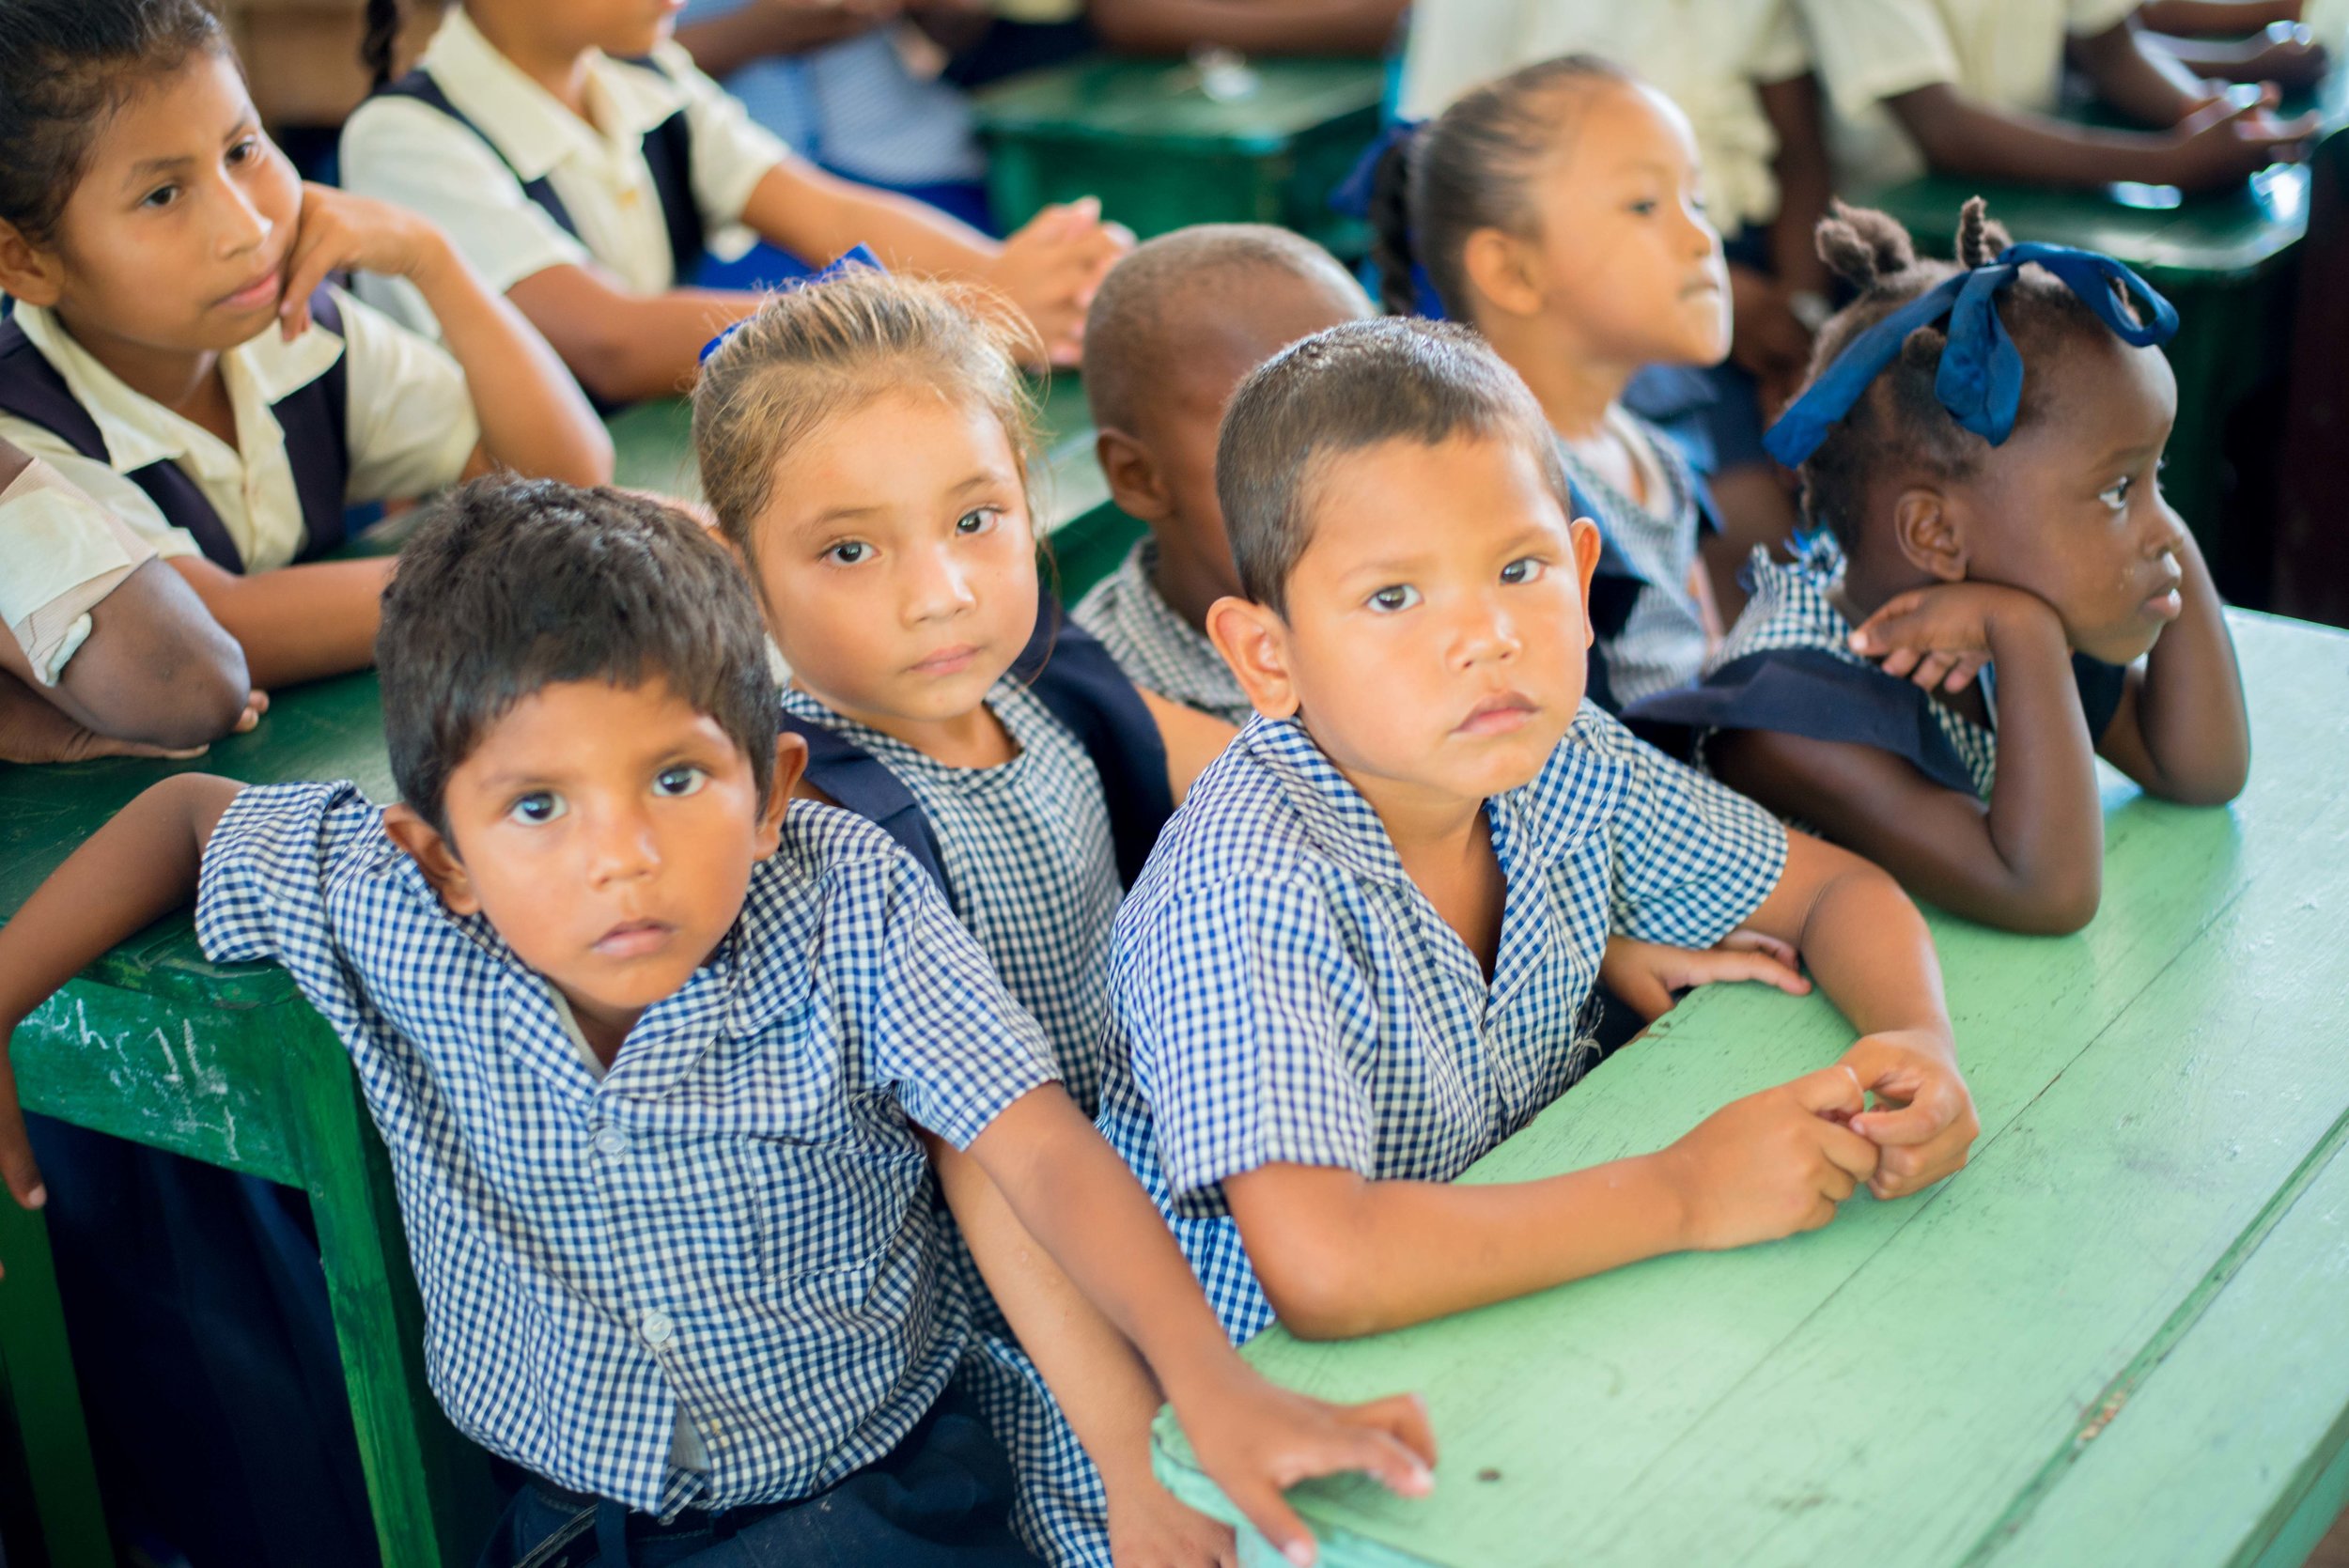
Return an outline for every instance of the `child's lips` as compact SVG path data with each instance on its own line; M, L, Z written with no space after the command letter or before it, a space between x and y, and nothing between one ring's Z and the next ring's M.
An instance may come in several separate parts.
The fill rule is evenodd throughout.
M602 956L624 959L645 956L664 947L674 933L674 927L658 921L639 920L622 923L611 928L592 945L595 951Z
M2150 619L2166 623L2175 621L2184 612L2181 593L2173 587L2155 594L2144 600L2141 609Z
M970 644L958 644L938 650L910 667L912 674L935 677L959 674L971 667L979 655L980 648Z
M1538 710L1536 705L1523 694L1512 691L1488 698L1478 704L1455 728L1455 733L1475 737L1486 737L1512 733L1525 725Z
M282 272L273 268L223 298L220 303L224 307L239 310L276 304L283 287Z

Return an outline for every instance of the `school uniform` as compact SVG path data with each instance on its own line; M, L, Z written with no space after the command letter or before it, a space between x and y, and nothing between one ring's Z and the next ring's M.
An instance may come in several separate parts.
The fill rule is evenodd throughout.
M1106 647L1121 670L1135 685L1237 726L1245 724L1255 711L1239 683L1207 637L1181 615L1164 598L1154 582L1158 548L1154 539L1138 540L1120 566L1089 591L1075 609L1073 617Z
M109 509L156 553L168 558L201 554L229 570L257 571L320 555L343 542L343 509L350 504L426 493L456 481L480 442L479 427L462 371L445 352L337 288L326 287L314 300L314 323L288 344L273 323L218 361L236 421L234 445L129 387L75 341L51 311L20 303L0 335L0 436L50 463L67 481Z
M437 1398L460 1430L536 1478L519 1511L553 1509L607 1542L661 1532L713 1535L745 1563L832 1520L861 1551L896 1544L909 1562L933 1534L1002 1543L1001 1516L957 1515L930 1531L856 1483L869 1467L922 1472L903 1445L950 1432L923 1452L961 1478L947 1493L988 1496L969 1430L935 1413L971 1342L969 1305L942 1269L949 1233L915 1126L964 1147L1015 1099L1051 1079L1042 1042L918 868L865 825L822 806L793 804L777 852L755 868L738 923L681 990L647 1010L608 1072L599 1072L553 987L519 959L484 918L450 916L419 869L383 835L381 812L347 784L248 789L222 818L204 859L195 924L210 959L279 962L343 1040L390 1155L426 1310L427 1360Z
M1986 665L1977 677L1993 720L1987 727L1849 649L1852 627L1831 601L1844 569L1843 556L1830 535L1806 536L1797 561L1781 565L1758 546L1749 569L1753 596L1696 686L1635 704L1626 717L1669 749L1687 751L1700 767L1709 767L1708 745L1724 729L1768 729L1826 740L1875 746L1904 757L1941 786L1988 799L1996 778L1996 670ZM2075 653L2072 669L2092 738L2101 737L2118 709L2125 671Z
M1273 1161L1338 1167L1370 1179L1451 1180L1572 1086L1597 1056L1586 1008L1610 933L1690 947L1709 947L1751 914L1780 880L1787 852L1784 830L1756 805L1660 755L1587 703L1537 778L1486 802L1494 851L1508 886L1493 980L1408 878L1377 815L1296 721L1255 720L1197 783L1119 917L1112 962L1114 1023L1099 1125L1164 1211L1228 1333L1243 1342L1273 1318L1221 1195L1224 1180Z
M586 120L574 114L490 45L459 7L451 7L412 74L362 103L346 121L339 148L344 183L353 192L401 205L432 219L498 293L550 267L594 264L638 294L659 294L690 280L705 249L736 254L752 242L739 218L760 180L786 156L786 148L671 42L638 62L593 54L585 77ZM422 332L437 330L418 292L404 281L362 277L362 295Z
M1885 104L1887 100L1929 85L1946 84L1968 98L1993 107L2049 114L2060 104L2067 38L2097 36L2120 24L2137 10L2140 0L1797 0L1812 39L1829 116L1829 143L1841 189L1863 191L1915 177L1926 171L1923 153Z
M1614 568L1637 580L1636 591L1619 626L1598 628L1593 657L1605 665L1604 705L1612 712L1641 698L1695 680L1703 667L1708 643L1702 612L1688 586L1707 517L1702 483L1683 450L1657 427L1620 408L1610 410L1606 421L1638 465L1645 500L1635 500L1603 478L1563 440L1556 442L1579 510L1585 507L1609 546Z
M1404 60L1399 109L1408 119L1432 118L1474 86L1524 66L1573 53L1595 54L1627 69L1672 99L1688 117L1696 138L1709 217L1725 235L1772 221L1780 204L1773 164L1779 142L1759 97L1758 85L1791 79L1810 70L1810 52L1790 0L1647 0L1641 4L1595 4L1589 0L1416 0Z
M53 687L92 630L92 610L139 567L155 556L155 548L114 515L69 484L53 466L37 458L0 490L0 622L21 650L35 680Z

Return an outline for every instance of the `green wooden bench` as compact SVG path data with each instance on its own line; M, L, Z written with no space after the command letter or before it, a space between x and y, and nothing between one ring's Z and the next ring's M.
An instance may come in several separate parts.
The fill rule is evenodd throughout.
M2349 1497L2349 635L2269 617L2235 615L2257 749L2248 791L2231 810L2195 811L2150 801L2108 773L2103 912L2075 938L2015 937L1935 916L1952 1014L1983 1129L1968 1170L1921 1198L1878 1204L1862 1194L1824 1232L1732 1253L1679 1255L1398 1333L1346 1343L1306 1343L1268 1330L1246 1356L1282 1384L1344 1400L1414 1389L1426 1395L1442 1452L1434 1498L1404 1502L1351 1479L1293 1492L1332 1566L1718 1563L1998 1568L2124 1563L2298 1565ZM1723 1102L1831 1059L1844 1037L1827 1004L1746 987L1700 993L1467 1173L1467 1181L1528 1180L1663 1145ZM1187 1498L1232 1517L1162 1417L1159 1469ZM1243 1561L1277 1561L1260 1540Z
M989 199L998 220L1016 225L1050 203L1097 194L1107 214L1145 238L1201 222L1257 222L1290 226L1347 257L1365 253L1364 225L1333 213L1326 200L1376 135L1385 71L1374 59L1252 58L1232 78L1181 60L1093 57L1017 76L975 93L972 103L989 151Z

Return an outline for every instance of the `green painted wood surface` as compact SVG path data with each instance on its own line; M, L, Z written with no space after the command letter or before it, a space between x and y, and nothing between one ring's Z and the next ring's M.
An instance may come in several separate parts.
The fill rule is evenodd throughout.
M2349 1315L2335 1304L2312 1351L2271 1369L2263 1348L2298 1321L2287 1286L2340 1250L2339 1232L2301 1214L2349 1126L2349 637L2294 623L2236 615L2258 749L2249 791L2229 811L2191 811L2148 800L2108 776L2105 908L2086 933L2064 939L2017 938L1935 916L1959 1042L1984 1127L1970 1170L1921 1198L1882 1205L1861 1196L1825 1232L1740 1252L1676 1257L1350 1345L1301 1344L1274 1329L1248 1356L1282 1383L1345 1399L1414 1388L1428 1397L1444 1454L1437 1497L1409 1504L1351 1481L1307 1485L1295 1495L1339 1563L1960 1563L2057 1560L2093 1533L2102 1545L2080 1561L2234 1562L2256 1532L2322 1509L2349 1401ZM1844 1038L1825 1002L1726 989L1697 996L1463 1178L1508 1181L1578 1168L1663 1144L1723 1101L1830 1059ZM2244 1449L2177 1505L2253 1523L2185 1541L2153 1505L2165 1483L2123 1461L2088 1466L2101 1443L2170 1456L2212 1427L2166 1432L2160 1409L2175 1401ZM1173 1428L1161 1422L1161 1468L1188 1496L1208 1497ZM2297 1416L2268 1422L2246 1376L2293 1379ZM2072 1533L2056 1532L2074 1483L2091 1487Z

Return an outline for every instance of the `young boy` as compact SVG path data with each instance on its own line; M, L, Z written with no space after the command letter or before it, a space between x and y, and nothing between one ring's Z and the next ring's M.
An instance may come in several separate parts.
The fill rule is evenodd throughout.
M1253 717L1248 697L1204 633L1208 606L1239 589L1215 489L1215 439L1223 408L1242 378L1283 347L1324 328L1374 314L1359 284L1324 249L1288 231L1263 225L1203 225L1178 230L1141 245L1112 270L1087 312L1085 389L1097 429L1097 454L1117 506L1151 529L1118 569L1090 591L1074 612L1136 684L1237 725Z
M1566 483L1540 410L1517 378L1465 328L1392 318L1335 328L1289 349L1245 381L1224 419L1217 481L1245 596L1214 606L1208 630L1261 714L1193 786L1121 914L1112 960L1118 1033L1099 1124L1159 1201L1235 1340L1278 1317L1309 1337L1366 1334L1517 1295L1679 1248L1727 1248L1825 1224L1861 1180L1882 1198L1913 1191L1958 1168L1978 1126L1958 1069L1928 931L1891 879L1851 855L1783 830L1758 807L1661 757L1581 698L1589 630L1581 603L1600 546L1588 521L1568 521ZM1667 1150L1532 1184L1451 1186L1452 1179L1571 1086L1591 1059L1577 1024L1610 930L1651 943L1704 948L1740 924L1799 949L1862 1037L1834 1065L1727 1106Z
M878 831L835 810L786 800L805 753L778 724L754 596L721 547L680 516L637 497L539 483L472 486L416 536L387 596L380 648L388 745L405 804L379 811L348 785L242 786L189 774L154 786L72 856L0 934L0 1025L8 1029L86 962L195 892L197 930L211 958L281 962L345 1041L393 1161L424 1301L436 1394L463 1431L530 1472L483 1561L508 1564L593 1529L601 1564L686 1562L694 1532L737 1544L695 1560L1026 1561L1005 1525L1004 1460L948 1389L970 1338L969 1306L941 1275L951 1233L937 1216L923 1129L959 1150L1143 1355L1237 1500L1298 1541L1279 1481L1359 1465L1423 1491L1427 1443L1407 1402L1343 1413L1270 1389L1234 1360L1147 1203L1042 1065L1045 1047L920 870ZM0 1071L0 1173L27 1207L44 1201L8 1075Z

